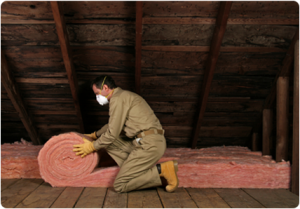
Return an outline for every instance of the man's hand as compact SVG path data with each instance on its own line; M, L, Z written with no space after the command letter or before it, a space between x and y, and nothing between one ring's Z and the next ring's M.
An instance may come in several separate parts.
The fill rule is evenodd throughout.
M90 134L83 134L93 139L94 140L96 140L97 139L96 132L94 132Z
M93 142L91 142L88 140L84 138L83 137L84 144L81 144L73 145L73 147L77 148L72 150L75 152L77 152L76 155L81 155L82 158L91 153L95 151L96 151L93 145Z

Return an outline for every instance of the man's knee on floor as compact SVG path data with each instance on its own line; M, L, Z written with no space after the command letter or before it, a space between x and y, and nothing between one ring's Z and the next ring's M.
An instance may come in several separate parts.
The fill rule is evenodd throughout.
M114 185L114 190L119 193L126 192L125 189L125 185L127 184L119 182L117 180L115 181L113 187Z

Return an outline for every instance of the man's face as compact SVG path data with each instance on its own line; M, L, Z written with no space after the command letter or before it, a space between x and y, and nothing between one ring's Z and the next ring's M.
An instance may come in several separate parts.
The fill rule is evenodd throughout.
M94 91L95 95L100 95L105 96L108 94L106 92L108 88L107 85L104 85L102 90L96 87L95 83L92 87L93 91Z

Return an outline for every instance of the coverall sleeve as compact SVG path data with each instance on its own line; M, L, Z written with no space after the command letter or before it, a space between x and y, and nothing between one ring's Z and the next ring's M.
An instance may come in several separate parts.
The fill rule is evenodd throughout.
M96 132L96 136L99 138L102 134L106 132L108 128L108 124L105 125L100 129Z
M108 127L105 133L104 133L95 141L93 143L95 149L98 150L102 148L106 148L111 144L113 143L115 139L119 136L124 126L127 115L129 110L128 106L124 104L123 100L120 98L115 98L110 104L109 114L110 116L109 120Z

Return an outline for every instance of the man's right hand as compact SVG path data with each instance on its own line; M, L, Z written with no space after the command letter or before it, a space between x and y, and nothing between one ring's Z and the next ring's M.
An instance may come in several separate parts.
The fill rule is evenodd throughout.
M90 134L83 134L89 137L94 140L95 140L99 137L96 136L96 132L94 132Z

